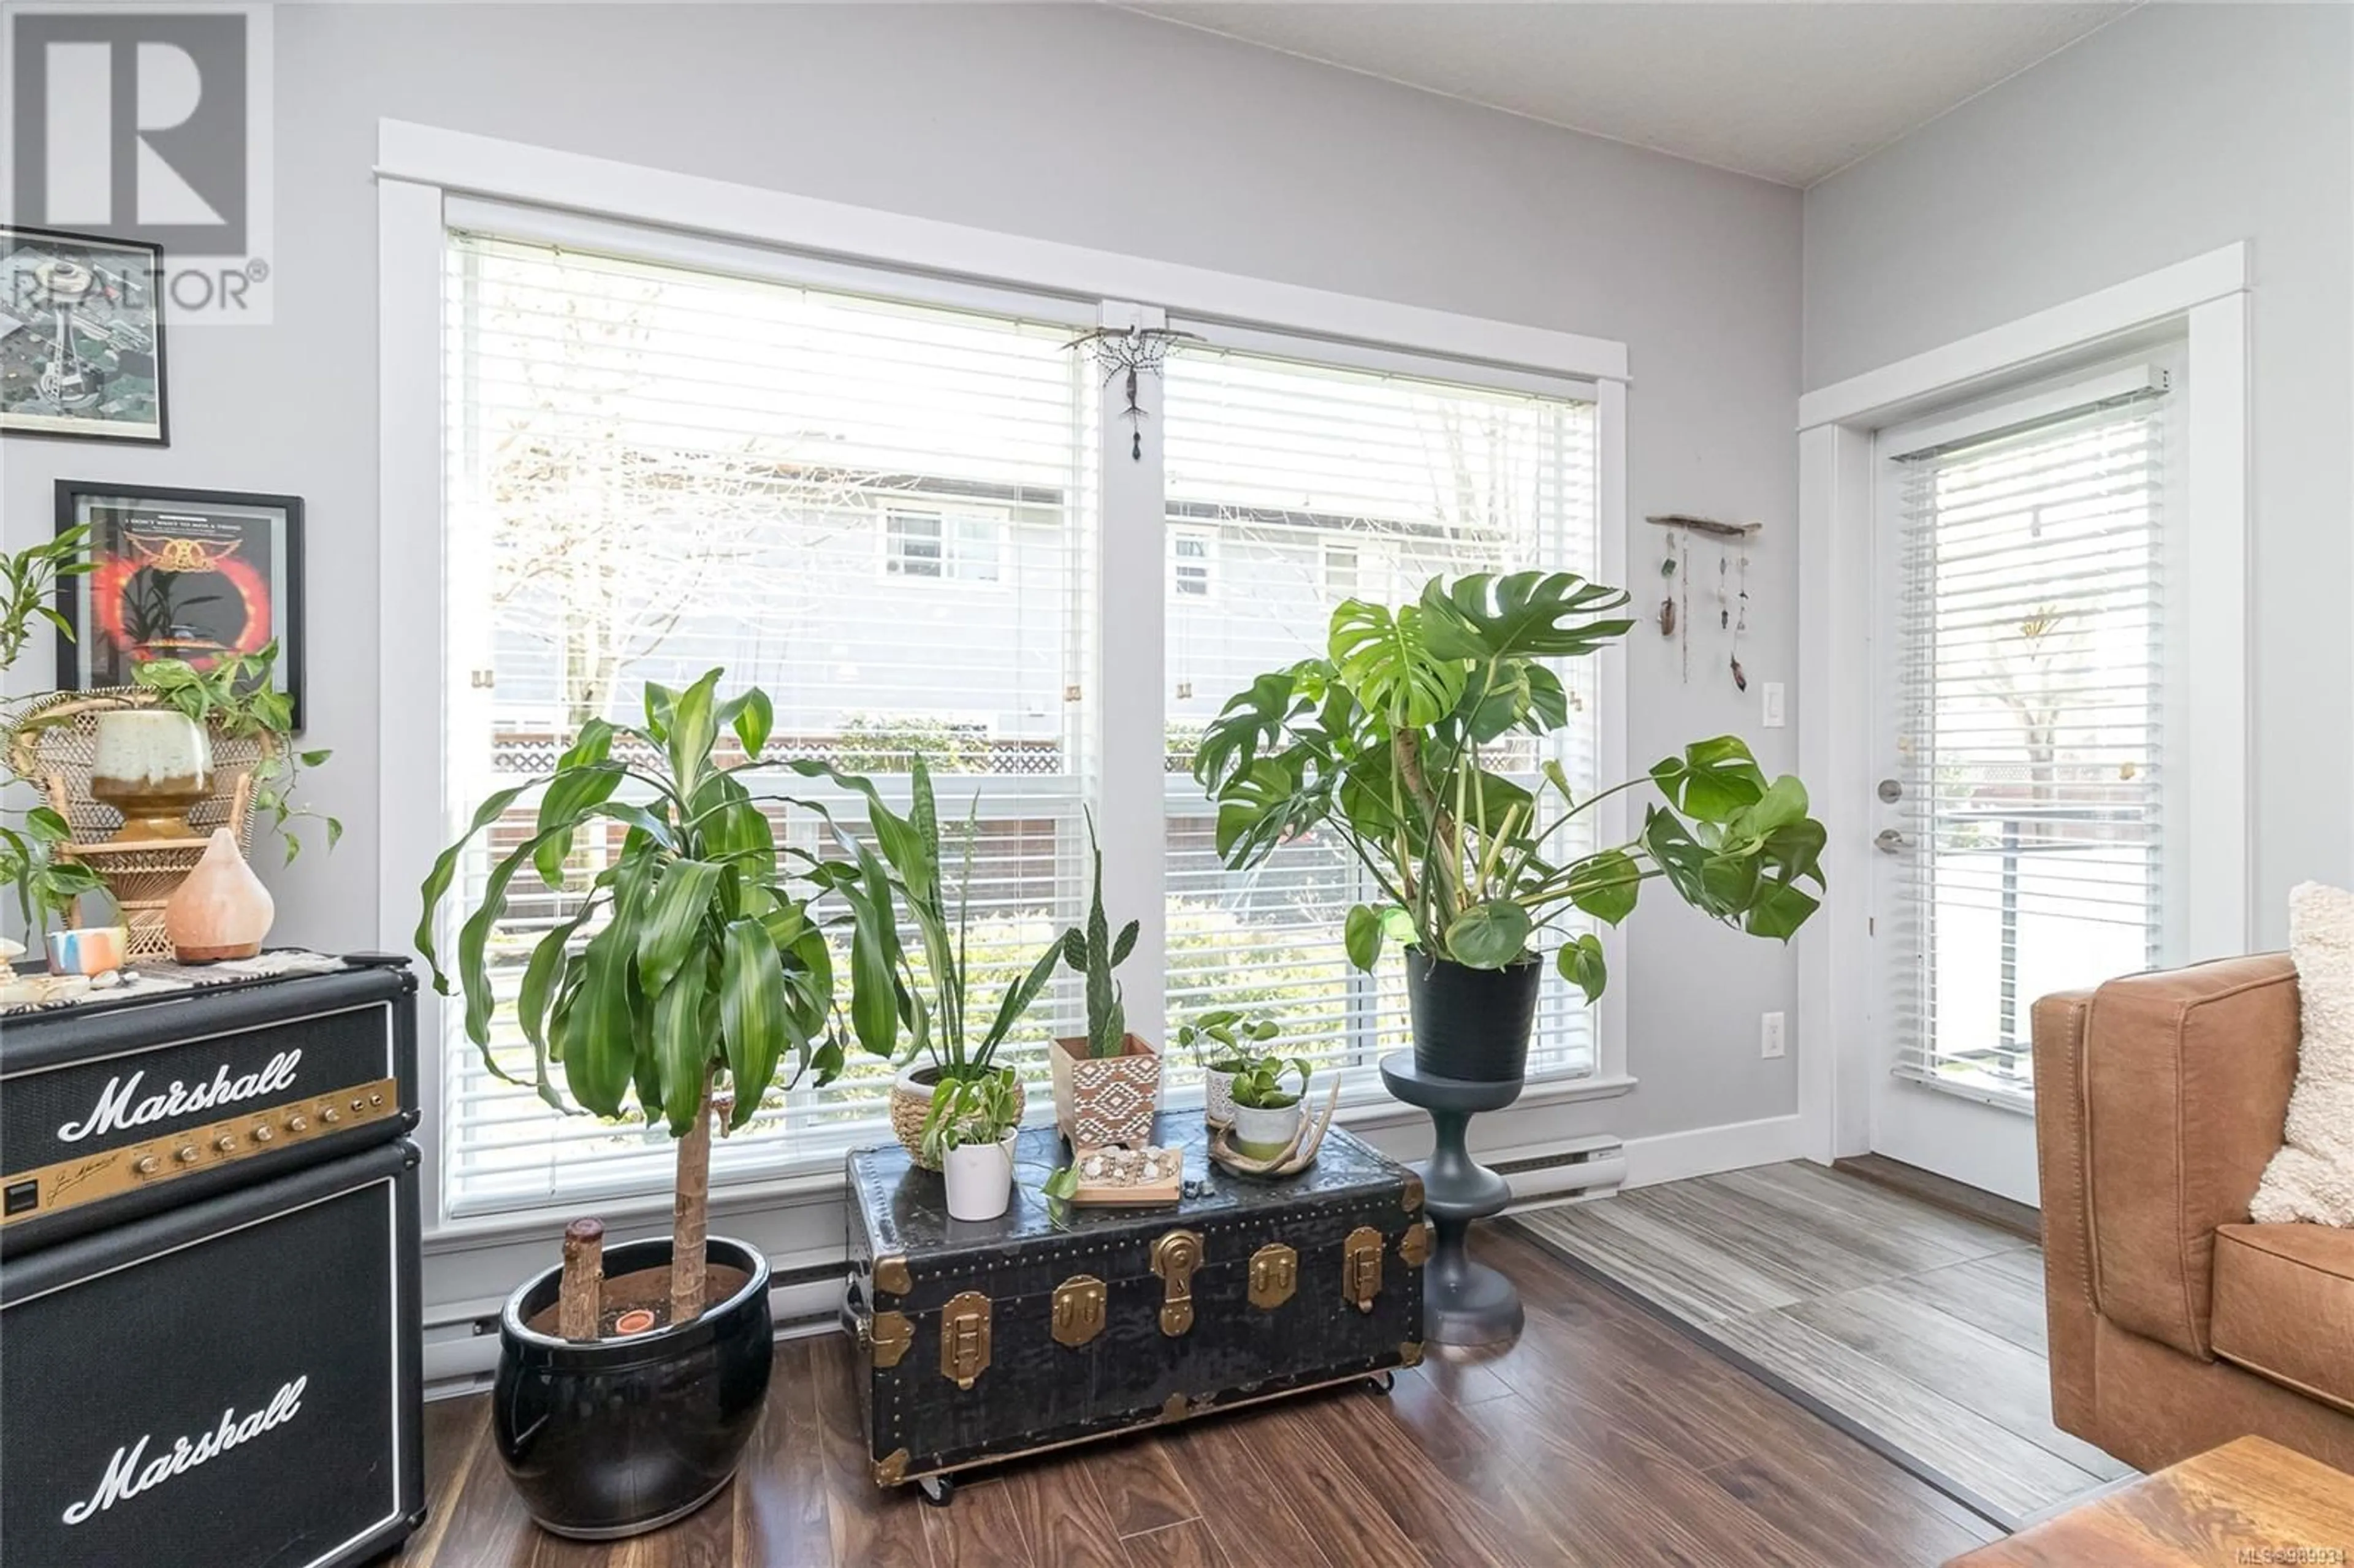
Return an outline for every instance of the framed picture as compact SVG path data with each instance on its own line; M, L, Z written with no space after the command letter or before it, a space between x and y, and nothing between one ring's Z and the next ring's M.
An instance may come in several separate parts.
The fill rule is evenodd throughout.
M0 433L168 445L160 246L0 224Z
M74 630L71 640L59 636L58 686L69 691L130 685L138 664L172 657L206 668L225 657L255 652L275 639L280 647L274 680L292 703L295 730L303 728L302 503L300 497L152 487L106 486L64 480L57 484L57 531L87 524L92 571L59 582L57 609Z

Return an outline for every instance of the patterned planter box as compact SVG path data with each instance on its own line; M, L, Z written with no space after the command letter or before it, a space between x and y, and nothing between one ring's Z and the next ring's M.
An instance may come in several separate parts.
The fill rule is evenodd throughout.
M1087 1057L1085 1039L1058 1039L1051 1054L1057 1128L1076 1149L1119 1144L1140 1147L1150 1140L1160 1086L1161 1061L1151 1046L1134 1034L1128 1034L1120 1057Z

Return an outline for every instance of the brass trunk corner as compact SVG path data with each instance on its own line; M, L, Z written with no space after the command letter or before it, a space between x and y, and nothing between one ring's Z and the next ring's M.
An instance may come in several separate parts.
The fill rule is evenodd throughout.
M960 1390L969 1390L990 1364L991 1356L991 1298L979 1291L967 1291L955 1296L943 1307L940 1321L940 1369L943 1376L954 1382Z
M1422 1209L1425 1201L1424 1181L1418 1174L1409 1172L1405 1176L1401 1200L1402 1207L1409 1213L1418 1213Z
M1402 1366L1409 1368L1419 1365L1424 1358L1424 1347L1421 1341L1407 1340L1401 1343L1399 1350Z
M1298 1254L1289 1245L1270 1242L1254 1253L1249 1262L1247 1295L1251 1305L1264 1310L1273 1310L1289 1300L1297 1290Z
M911 1346L914 1335L913 1324L907 1316L896 1311L883 1311L875 1314L870 1329L864 1329L862 1334L869 1342L873 1367L885 1369L896 1366Z
M1104 1329L1107 1319L1107 1287L1104 1281L1090 1275L1076 1275L1064 1281L1053 1292L1051 1330L1055 1340L1069 1348L1083 1345L1094 1340Z
M1420 1267L1426 1262L1432 1247L1431 1228L1426 1222L1416 1221L1406 1232L1398 1242L1398 1253L1403 1261L1410 1267Z
M873 1477L878 1486L896 1486L904 1480L909 1458L908 1451L903 1447L873 1463Z
M1351 1232L1344 1244L1342 1265L1342 1292L1344 1297L1363 1313L1370 1313L1382 1287L1383 1266L1386 1246L1383 1233L1373 1226L1361 1226Z
M880 1292L904 1296L912 1289L912 1281L907 1261L904 1256L895 1255L876 1258L873 1272L875 1289Z

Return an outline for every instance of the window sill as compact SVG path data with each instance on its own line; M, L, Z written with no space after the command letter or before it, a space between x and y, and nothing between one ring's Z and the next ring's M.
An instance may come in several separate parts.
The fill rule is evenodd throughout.
M832 1168L783 1175L715 1190L709 1202L715 1224L730 1214L748 1211L770 1211L840 1202L845 1189L845 1174L837 1161ZM544 1236L571 1213L571 1206L550 1205L543 1208L515 1210L447 1222L429 1230L421 1240L424 1255L434 1256L504 1246L524 1237ZM1513 1109L1607 1099L1624 1096L1638 1086L1638 1079L1624 1074L1565 1075L1529 1081ZM1372 1130L1410 1125L1424 1118L1426 1112L1395 1100L1376 1086L1368 1086L1342 1095L1333 1121L1351 1129ZM624 1198L581 1201L616 1229L668 1213L672 1199L668 1192L651 1192ZM1198 1095L1181 1096L1171 1109L1199 1108Z

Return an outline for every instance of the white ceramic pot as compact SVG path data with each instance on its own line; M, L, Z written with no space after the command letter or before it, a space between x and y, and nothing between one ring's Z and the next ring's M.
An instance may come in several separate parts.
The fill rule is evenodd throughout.
M1237 1104L1234 1106L1231 1139L1238 1152L1251 1159L1267 1160L1281 1155L1290 1144L1299 1126L1303 1113L1303 1104L1297 1102L1280 1108L1258 1108Z
M1015 1137L1010 1134L999 1143L960 1146L946 1152L944 1167L947 1204L950 1218L960 1221L986 1221L1001 1217L1010 1206Z
M1231 1126L1235 1118L1235 1107L1232 1091L1233 1067L1223 1070L1213 1066L1204 1069L1205 1118L1210 1126L1221 1128Z
M194 836L185 813L208 798L212 791L210 737L203 725L175 710L163 707L111 709L97 715L90 789L93 798L118 810L125 819L115 842L186 839Z

